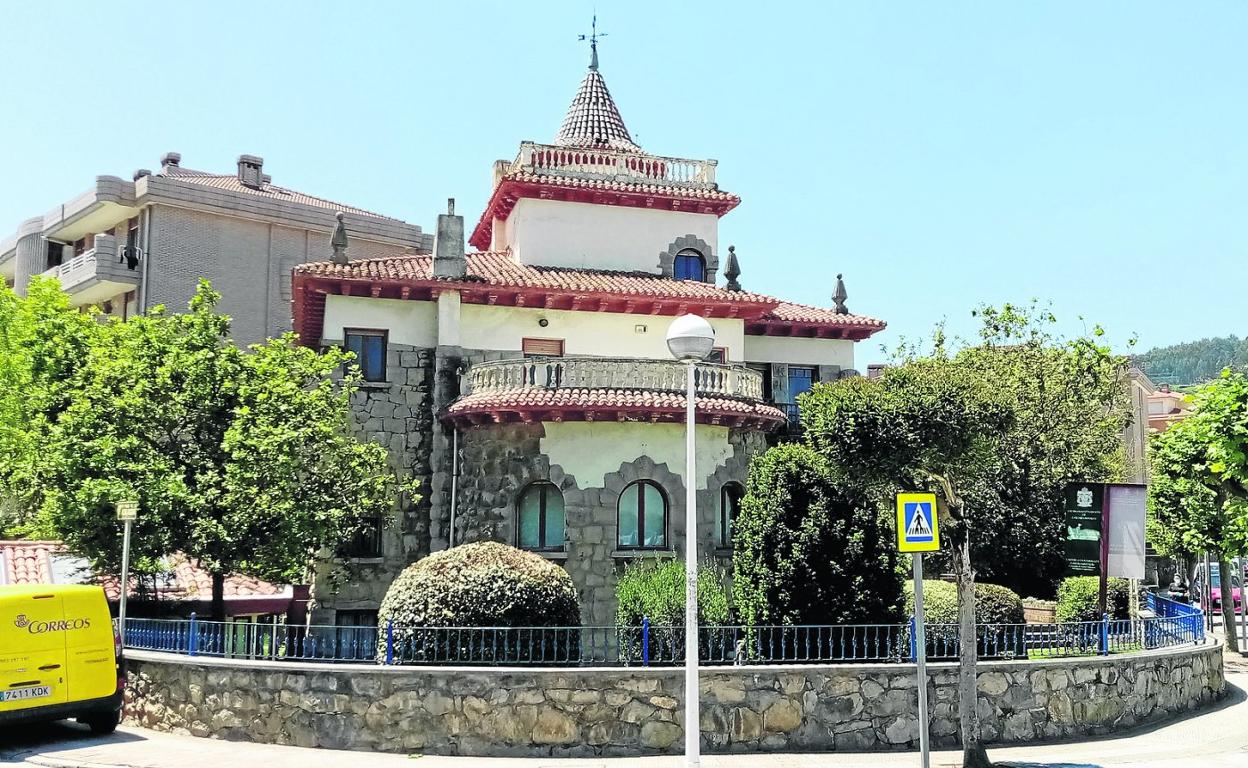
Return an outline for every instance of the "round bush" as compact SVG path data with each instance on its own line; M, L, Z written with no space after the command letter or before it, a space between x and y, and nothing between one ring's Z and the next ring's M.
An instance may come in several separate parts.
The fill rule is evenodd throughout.
M431 632L427 628L579 627L580 609L576 591L568 572L540 556L497 542L478 542L434 553L409 566L392 582L380 606L378 621L382 633L392 621L396 654L405 660L487 661L476 648L499 654L497 661L507 661L523 633L500 630L483 630L476 632ZM554 646L571 645L574 637L562 638L554 631L536 634L536 641L524 640L528 653L541 653L543 644ZM385 636L378 644L378 659L385 658L386 648Z
M975 583L976 605L976 622L982 624L1024 624L1024 612L1021 598L1014 591L1002 586L984 583ZM938 580L923 580L926 624L956 624L958 620L958 600L956 584ZM913 615L914 609L913 583L908 581L905 585L905 609L908 615Z
M1059 586L1056 613L1056 620L1060 623L1098 621L1102 618L1099 609L1099 576L1081 576L1064 579ZM1107 612L1111 619L1129 619L1129 583L1126 579L1114 577L1107 580Z

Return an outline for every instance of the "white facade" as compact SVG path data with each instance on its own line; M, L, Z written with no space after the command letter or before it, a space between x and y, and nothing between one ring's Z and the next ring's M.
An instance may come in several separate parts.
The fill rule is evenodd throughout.
M494 250L511 249L513 256L521 263L557 267L602 269L659 273L659 254L668 249L678 238L691 235L703 241L710 247L711 253L703 254L708 260L718 252L717 215L680 211L587 204L563 201L526 198L519 200L502 226L495 226Z

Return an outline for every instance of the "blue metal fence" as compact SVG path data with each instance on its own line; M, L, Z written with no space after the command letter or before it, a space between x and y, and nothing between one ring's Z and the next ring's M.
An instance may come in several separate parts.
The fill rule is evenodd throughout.
M668 666L684 663L685 628L644 622L639 627L404 627L400 626L362 627L202 621L193 616L178 620L132 619L127 622L126 642L129 648L206 656L253 659L421 665ZM702 626L697 640L701 662L709 665L855 662L894 663L913 661L916 651L912 621L907 624L809 626ZM1147 601L1156 618L1049 624L977 624L976 647L980 659L1026 659L1121 653L1203 642L1205 638L1203 616L1197 609L1152 596ZM959 631L957 624L926 624L927 658L944 661L958 657Z

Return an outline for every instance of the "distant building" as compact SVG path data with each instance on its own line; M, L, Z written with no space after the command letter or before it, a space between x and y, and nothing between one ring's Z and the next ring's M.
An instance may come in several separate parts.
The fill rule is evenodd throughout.
M35 274L57 277L75 305L98 305L108 314L126 317L162 303L172 311L184 310L200 279L206 277L223 296L220 310L233 317L233 337L240 343L251 343L290 330L290 274L295 265L331 257L330 237L339 211L353 234L352 249L356 257L380 257L428 253L433 241L418 226L272 184L259 156L240 155L235 173L213 173L183 168L179 152L164 154L159 172L136 171L131 182L114 176L99 176L89 190L41 215L25 220L14 234L0 242L0 276L22 294Z
M1147 408L1149 429L1155 432L1164 432L1175 423L1191 415L1192 410L1189 398L1185 393L1172 391L1170 385L1163 383L1157 387L1155 391L1149 394Z

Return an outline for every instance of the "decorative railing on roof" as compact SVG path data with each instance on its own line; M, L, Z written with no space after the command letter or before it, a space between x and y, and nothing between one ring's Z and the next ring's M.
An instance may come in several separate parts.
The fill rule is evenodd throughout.
M587 357L553 357L494 361L474 365L468 370L465 395L526 388L565 389L619 389L672 392L685 392L687 371L685 364L672 360ZM707 363L698 363L695 369L695 385L698 395L704 397L723 397L759 401L763 399L763 381L761 373L742 366Z
M710 190L716 189L716 160L697 160L655 156L624 151L574 148L524 142L515 160L506 171L510 173L525 172L540 174L556 174L570 177L640 183L650 183Z

